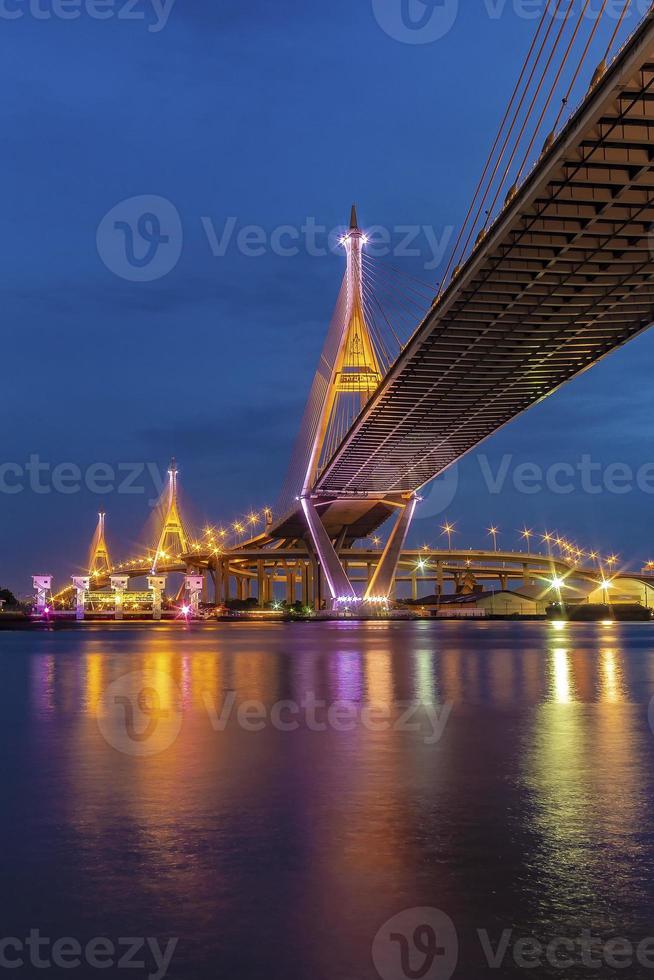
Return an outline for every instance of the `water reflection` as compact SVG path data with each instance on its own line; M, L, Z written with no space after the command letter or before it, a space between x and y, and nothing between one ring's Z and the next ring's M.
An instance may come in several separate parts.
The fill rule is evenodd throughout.
M31 775L21 803L57 872L43 884L47 923L56 928L60 878L66 885L66 905L92 934L104 935L113 923L117 935L158 932L187 938L183 975L201 980L218 975L282 977L368 975L370 943L381 922L401 909L424 904L446 909L464 935L483 925L567 933L579 921L597 928L623 918L635 924L650 906L645 869L654 861L653 767L654 739L647 726L647 704L654 691L654 649L648 629L540 624L390 624L343 628L309 625L260 628L86 630L45 636L0 656L6 697L14 696L17 729L30 735L12 745L17 768ZM122 677L143 672L155 678L158 711L182 714L181 732L165 750L143 758L122 752L104 738L99 725L106 690ZM270 723L270 711L280 699L301 706L310 695L327 706L337 701L355 705L357 722L350 730L313 730L301 712L297 731L283 731ZM454 705L441 739L429 744L423 730L396 727L406 705L415 702L437 708ZM30 861L30 839L15 819L5 864ZM249 730L238 722L237 710L252 701L264 710L262 730ZM363 725L360 711L374 705L391 720L385 727ZM34 895L30 890L14 912L27 923ZM22 670L30 698L20 698ZM253 922L260 940L252 944Z

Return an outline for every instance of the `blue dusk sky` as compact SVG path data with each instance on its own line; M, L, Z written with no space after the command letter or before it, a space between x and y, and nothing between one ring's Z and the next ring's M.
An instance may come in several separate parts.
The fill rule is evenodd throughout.
M249 0L147 0L2 0L2 205L3 289L2 379L3 427L0 505L0 583L26 595L34 572L54 572L60 585L84 564L98 509L107 510L109 544L116 556L127 555L141 533L158 488L151 474L176 454L189 513L198 522L220 523L275 502L343 272L343 256L301 242L296 255L279 254L275 233L281 226L343 226L356 200L361 226L428 226L419 239L420 255L393 262L423 280L438 282L429 241L460 225L535 26L517 2L389 0ZM635 563L653 556L654 465L654 334L647 333L489 440L426 498L413 532L415 543L436 542L443 518L457 521L459 544L480 545L490 522L498 523L505 545L516 544L519 527L552 528ZM142 224L143 240L166 238L161 267L125 264L108 229L123 221L125 246L137 207L157 217ZM106 463L104 493L53 487L52 469L68 462L86 476ZM416 18L445 18L429 43L417 43L400 17L404 3ZM117 491L128 464L145 467L129 493Z

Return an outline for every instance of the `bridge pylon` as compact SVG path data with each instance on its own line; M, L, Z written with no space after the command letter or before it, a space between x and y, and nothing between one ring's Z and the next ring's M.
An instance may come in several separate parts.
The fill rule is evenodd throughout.
M98 522L91 546L89 564L89 575L94 576L108 573L111 569L111 565L109 553L105 537L105 521L106 515L103 511L98 514Z
M367 403L383 380L380 364L366 319L363 292L362 249L366 239L358 224L356 206L353 204L349 231L341 240L348 259L344 282L345 294L345 306L340 325L340 336L335 336L336 350L310 451L308 465L304 474L303 494L310 492L320 469L330 454L332 436L339 427L337 418L340 404L348 399L355 404L357 414Z
M152 565L152 575L156 574L159 561L167 555L180 556L188 552L188 540L180 514L178 498L178 471L175 458L173 456L168 472L168 485L166 497L164 518L157 542Z
M353 205L349 228L341 241L346 254L347 266L335 315L325 345L308 404L290 472L296 475L304 523L304 535L318 559L327 594L319 597L335 608L358 599L339 554L358 537L356 510L360 502L353 502L347 495L331 494L326 498L316 493L315 488L321 473L352 423L374 395L383 379L382 361L367 319L363 277L363 250L367 238L359 227L356 209ZM399 517L378 571L362 599L372 601L390 596L400 555L415 507L415 497L390 494L363 505L369 509L379 505L373 521L380 524L393 512L399 510ZM295 470L295 458L300 464Z

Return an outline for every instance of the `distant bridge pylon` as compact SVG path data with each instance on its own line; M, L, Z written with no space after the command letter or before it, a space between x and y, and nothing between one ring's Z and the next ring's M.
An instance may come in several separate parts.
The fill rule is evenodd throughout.
M111 566L110 556L106 542L105 533L105 520L106 516L104 512L98 513L98 522L91 546L89 564L89 575L96 577L100 575L109 573Z
M178 472L175 458L172 458L168 472L168 485L165 498L165 507L164 516L154 553L151 570L155 574L161 561L169 556L178 557L187 553L189 549L188 542L188 537L181 518L178 497Z

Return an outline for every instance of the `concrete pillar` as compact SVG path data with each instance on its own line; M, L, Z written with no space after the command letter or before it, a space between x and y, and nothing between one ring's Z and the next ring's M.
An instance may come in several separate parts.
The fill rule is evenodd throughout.
M153 619L157 621L162 619L162 596L165 589L166 581L166 576L148 576L148 588L152 591L153 605Z
M211 578L213 593L213 600L215 605L220 605L219 588L219 582L218 569L211 566L207 568L207 573Z
M85 609L87 594L90 589L90 576L81 576L83 577L74 576L72 579L74 587L76 590L76 619L81 622L85 617Z
M230 586L230 581L229 562L227 558L222 562L223 572L223 590L225 603L229 602L231 597Z
M115 596L115 619L119 621L124 618L124 611L123 607L124 597L124 593L127 589L129 584L129 576L124 576L112 575L110 578L110 584Z
M286 575L286 591L287 603L291 606L295 603L295 570L288 568Z
M321 607L320 582L320 569L316 559L312 556L308 569L309 592L311 599L311 603L315 611L319 611Z
M33 576L33 585L36 595L36 613L41 616L45 615L46 609L48 608L47 601L47 596L51 589L53 576L38 576Z
M506 591L507 587L507 575L505 574L500 574L499 578L500 582L500 587L502 591Z
M417 498L413 497L405 503L399 513L373 577L366 591L366 598L390 597L393 592L393 585L397 586L396 577L402 550L406 541L417 503Z
M439 598L441 598L443 594L444 579L443 564L439 559L436 563L437 570L436 587L436 591Z
M411 581L412 587L412 598L415 602L418 598L418 583L417 574L413 573Z
M257 562L257 594L259 607L263 607L265 603L264 591L265 589L265 582L264 580L265 576L264 561L260 558Z

